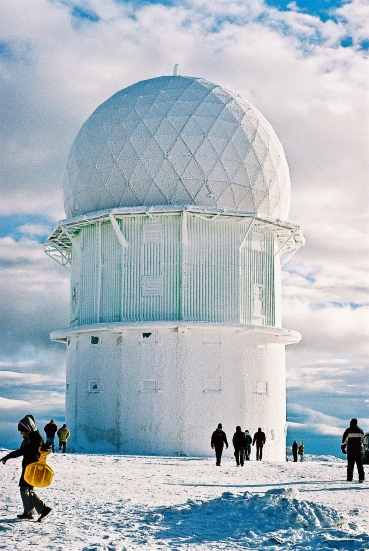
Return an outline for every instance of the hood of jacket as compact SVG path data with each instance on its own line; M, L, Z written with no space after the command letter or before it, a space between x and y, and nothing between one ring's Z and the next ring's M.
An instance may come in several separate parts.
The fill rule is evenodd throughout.
M37 431L37 427L35 419L33 415L27 415L21 419L18 424L18 430L22 432L33 432Z

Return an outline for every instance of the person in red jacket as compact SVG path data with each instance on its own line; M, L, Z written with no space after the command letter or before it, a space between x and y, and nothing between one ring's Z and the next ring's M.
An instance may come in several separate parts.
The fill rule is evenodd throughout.
M257 432L254 434L253 443L254 446L256 442L256 460L262 460L262 455L263 447L265 443L266 439L264 431L263 433L260 427L259 427Z
M43 440L41 435L37 429L35 419L33 415L27 415L18 423L18 431L22 433L23 441L19 449L11 452L2 458L0 460L5 465L8 459L15 458L23 456L21 477L19 482L20 492L24 510L22 514L16 516L22 520L33 520L33 515L34 509L40 516L38 519L39 522L50 513L52 509L43 502L35 492L33 487L24 480L25 467L40 460L40 449L43 445Z

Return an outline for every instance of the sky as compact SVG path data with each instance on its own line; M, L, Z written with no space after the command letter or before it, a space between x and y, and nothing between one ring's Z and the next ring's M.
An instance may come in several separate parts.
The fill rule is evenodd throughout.
M0 4L0 77L1 81L0 110L1 147L0 154L0 285L0 445L11 447L18 445L17 422L25 413L33 413L41 424L51 419L64 423L65 356L63 345L49 341L49 332L68 326L69 273L43 253L42 242L64 216L62 186L69 149L82 124L101 103L120 90L138 81L172 73L174 65L179 63L179 74L205 78L244 96L269 120L283 144L291 172L292 200L289 222L300 225L307 243L283 268L283 326L301 332L302 343L287 347L287 373L288 441L304 440L308 452L340 454L340 438L351 417L357 417L364 431L369 431L369 393L368 194L369 145L368 126L369 104L369 6L366 0L275 1L245 0L136 1L102 0L14 0Z
M5 551L36 549L54 551L160 551L172 549L178 551L246 550L293 551L363 551L369 548L367 493L367 483L358 484L356 472L352 483L346 481L346 461L330 456L308 456L304 462L257 462L253 459L237 469L234 458L223 458L221 467L215 467L215 458L149 457L106 455L52 454L46 461L55 473L50 487L36 489L39 496L52 511L39 526L36 514L33 521L19 521L16 517L22 510L17 484L20 473L20 457L0 466L1 493L0 505L1 549ZM0 448L0 457L7 453Z

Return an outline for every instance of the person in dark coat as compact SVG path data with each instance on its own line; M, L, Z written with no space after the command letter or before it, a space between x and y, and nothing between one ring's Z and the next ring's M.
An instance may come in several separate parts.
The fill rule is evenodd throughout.
M298 447L298 454L300 457L300 461L303 461L304 459L304 445L303 441L301 441Z
M362 445L364 438L364 433L362 429L358 427L358 423L356 417L350 420L350 426L344 432L342 439L341 451L345 454L347 453L347 481L352 481L353 478L354 467L356 463L359 477L359 482L363 483L365 479L365 475L362 460Z
M228 448L228 443L227 438L225 433L222 429L222 425L223 424L219 423L217 429L213 433L211 439L211 448L215 449L216 459L216 466L221 466L221 458L223 450L224 444L226 445L226 448Z
M298 445L296 440L294 440L292 446L293 461L296 462L297 462L297 459Z
M33 486L29 485L24 479L25 468L30 464L39 461L40 457L40 448L43 449L43 439L37 428L33 415L27 415L18 423L18 431L22 433L23 441L19 449L9 453L0 460L5 465L7 460L12 458L23 457L22 464L22 474L19 482L20 492L24 510L22 514L17 515L18 518L24 520L33 520L34 509L40 516L38 520L39 522L50 513L52 509L45 504L34 491Z
M251 452L252 438L248 430L246 428L245 433L245 457L246 461L249 461L250 459Z
M44 431L46 435L46 439L45 444L50 446L54 454L55 450L55 435L57 431L57 425L56 425L54 420L52 418L49 423L45 425L44 430Z
M237 466L244 466L244 457L246 444L245 433L241 430L241 426L237 426L236 431L233 436L234 455L235 457Z
M256 442L256 460L262 460L262 455L263 447L265 443L266 440L265 433L261 431L261 428L259 427L257 432L254 435L253 442L253 446Z

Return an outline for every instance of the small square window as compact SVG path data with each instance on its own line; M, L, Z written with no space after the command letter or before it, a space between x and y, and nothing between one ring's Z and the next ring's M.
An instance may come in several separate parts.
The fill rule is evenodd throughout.
M90 341L92 345L95 345L99 344L99 337L97 336L91 336Z
M261 252L264 251L264 236L262 233L254 231L252 235L252 250Z
M156 392L160 390L161 390L161 386L158 380L148 379L144 380L142 380L140 386L141 392Z
M218 378L206 379L204 385L204 392L221 392L222 390L222 382L220 377Z
M154 344L158 342L158 336L156 331L146 331L141 333L141 343L146 344Z
M91 393L98 393L102 391L102 382L99 380L93 380L88 382L88 392Z
M262 394L267 395L268 393L268 383L263 381L258 381L257 384L257 392L258 394Z
M150 243L161 244L163 239L163 226L160 224L146 224L143 229L143 243L147 244Z

